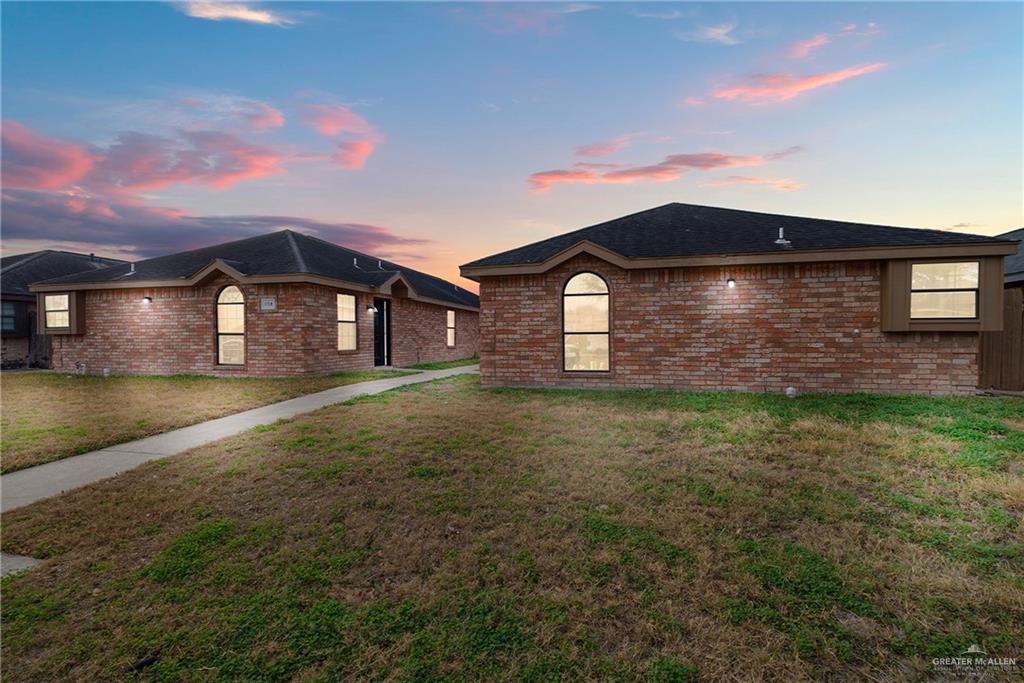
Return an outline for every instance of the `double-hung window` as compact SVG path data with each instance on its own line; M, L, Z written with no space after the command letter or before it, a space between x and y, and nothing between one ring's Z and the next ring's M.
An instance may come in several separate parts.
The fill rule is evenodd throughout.
M446 310L446 343L447 347L452 348L456 346L456 312L453 310Z
M911 265L910 319L915 320L926 319L974 319L978 317L979 283L979 263L975 261L963 262L935 263L915 263Z
M354 295L337 293L337 318L338 338L337 347L339 351L353 351L357 349L356 297Z
M67 294L44 295L44 313L45 327L48 329L64 329L70 327L70 296Z
M0 316L0 329L4 332L12 332L15 330L16 322L16 314L14 302L2 302L2 316Z

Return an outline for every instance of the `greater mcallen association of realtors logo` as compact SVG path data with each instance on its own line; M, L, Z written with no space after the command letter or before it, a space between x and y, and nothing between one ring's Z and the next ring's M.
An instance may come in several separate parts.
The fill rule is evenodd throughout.
M1019 667L1017 658L1003 657L992 657L973 643L969 648L958 656L934 658L932 662L936 669L968 676L980 676L991 672L1014 673L1024 671Z

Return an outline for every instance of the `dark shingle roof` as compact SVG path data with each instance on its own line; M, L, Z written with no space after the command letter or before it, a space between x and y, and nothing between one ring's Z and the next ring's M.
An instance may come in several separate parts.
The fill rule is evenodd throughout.
M310 274L370 286L379 286L399 272L407 280L417 295L466 306L479 307L479 299L477 295L440 278L346 248L320 239L290 230L283 230L258 236L135 262L135 273L130 275L131 264L124 264L98 271L48 280L45 284L70 284L124 282L128 278L140 281L186 279L216 259L221 260L245 275L255 276L295 274Z
M999 238L935 230L893 227L763 213L679 203L671 203L588 227L468 263L463 267L502 266L540 263L584 240L592 242L629 258L704 256L777 252L784 248L775 244L779 228L785 228L785 238L791 242L789 251L899 246L962 244L994 241Z
M34 296L27 287L31 284L38 281L85 272L93 272L126 262L121 260L99 257L88 254L53 250L45 250L29 253L7 256L0 259L0 289L3 295Z
M1007 239L1021 240L1022 244L1018 246L1016 254L1004 257L1004 278L1008 281L1018 281L1024 279L1024 228L1020 228L997 236L997 237Z

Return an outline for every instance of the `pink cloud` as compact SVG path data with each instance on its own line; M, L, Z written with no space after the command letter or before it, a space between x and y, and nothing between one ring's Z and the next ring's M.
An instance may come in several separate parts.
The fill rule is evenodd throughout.
M793 43L787 50L789 56L796 59L806 59L814 50L831 42L828 34L819 34L811 38Z
M353 169L358 169L363 167L366 161L375 149L376 141L370 138L350 140L338 142L336 151L332 158L332 160L344 168Z
M77 181L90 171L96 161L95 157L82 146L71 142L45 136L12 119L4 119L2 127L2 181L5 188L56 189Z
M233 134L215 131L182 131L180 140L133 132L122 133L85 181L107 192L136 192L163 188L177 183L194 183L218 189L225 189L243 180L259 178L282 174L284 170L280 165L284 156L271 147L245 142Z
M463 8L455 9L454 13L472 19L486 30L498 34L511 34L525 32L530 32L540 35L547 35L559 32L564 27L566 18L575 14L597 10L599 5L585 2L572 2L563 4L551 3L481 3L482 10Z
M629 143L629 136L622 136L611 141L605 142L594 143L577 147L575 151L576 156L583 157L603 157L614 153L626 147Z
M574 168L546 171L532 174L528 179L532 192L539 193L546 192L558 184L626 184L645 181L654 182L665 182L678 179L686 170L710 171L720 169L757 166L776 160L780 160L800 151L801 147L793 147L766 155L733 155L716 152L708 152L670 155L657 164L629 167L617 167L607 171L594 164L576 164Z
M275 108L265 103L256 103L253 111L243 115L243 120L245 120L251 128L259 130L280 127L284 124L285 118L282 112Z
M772 75L757 75L750 78L748 83L722 88L715 89L712 94L719 99L752 103L779 102L793 99L799 95L819 88L836 84L846 80L878 71L886 67L886 63L874 63L808 76L797 76L788 74Z
M318 132L327 136L334 136L343 133L366 134L374 131L374 127L363 117L353 112L349 108L342 105L316 104L308 104L303 107L304 115L304 121Z
M691 107L704 105L706 102L703 98L696 96L687 96L684 100L684 104Z
M802 183L789 178L779 178L735 175L721 179L702 184L701 187L720 187L734 185L752 185L764 187L766 189L782 191L793 191L803 188Z

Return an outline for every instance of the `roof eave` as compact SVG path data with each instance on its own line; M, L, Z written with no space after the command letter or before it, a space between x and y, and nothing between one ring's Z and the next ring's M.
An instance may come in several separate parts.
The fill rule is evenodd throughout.
M966 243L806 250L783 249L767 252L671 257L629 257L584 239L540 262L533 263L474 266L469 264L460 267L461 276L476 281L487 276L540 274L576 256L586 253L628 270L658 268L835 261L980 256L1004 256L1016 253L1018 241L998 240Z
M35 293L116 289L147 289L171 287L188 287L195 286L217 269L227 273L233 272L232 279L242 284L269 284L296 283L315 284L340 289L372 293L388 294L379 287L333 278L306 273L295 273L251 276L240 273L217 259L187 278L182 278L155 280L134 280L130 278L120 280L103 282L54 283L50 284L43 283L30 285L30 291ZM479 312L479 308L458 302L447 301L416 295L413 299L426 303ZM394 277L387 282L394 281Z

